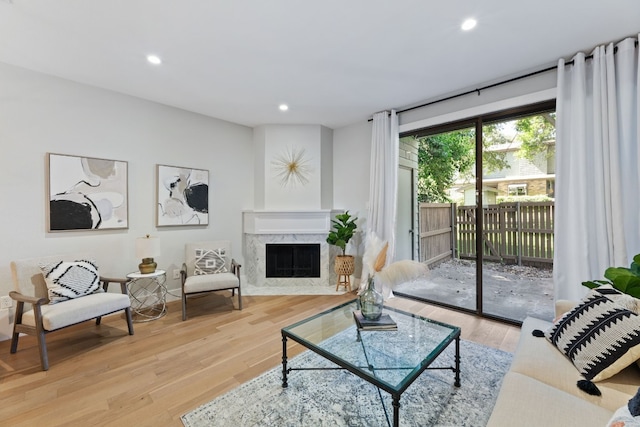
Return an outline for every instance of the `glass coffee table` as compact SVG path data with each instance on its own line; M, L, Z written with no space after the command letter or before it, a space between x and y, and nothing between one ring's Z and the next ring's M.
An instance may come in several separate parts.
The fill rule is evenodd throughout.
M426 369L445 369L454 371L454 386L460 387L460 328L385 306L382 312L389 314L397 324L398 328L394 331L359 330L356 326L352 312L357 310L357 300L353 300L282 329L283 354L282 359L282 387L288 387L288 375L291 371L329 368L297 367L289 367L287 360L287 340L291 339L336 364L340 368L345 369L392 395L393 415L393 426L399 426L400 396ZM435 367L430 366L443 351L455 340L455 366Z

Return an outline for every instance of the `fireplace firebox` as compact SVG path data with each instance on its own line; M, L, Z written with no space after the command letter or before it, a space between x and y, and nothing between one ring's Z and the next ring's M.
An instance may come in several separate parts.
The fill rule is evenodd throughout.
M290 278L303 277L320 278L320 244L266 244L266 278Z

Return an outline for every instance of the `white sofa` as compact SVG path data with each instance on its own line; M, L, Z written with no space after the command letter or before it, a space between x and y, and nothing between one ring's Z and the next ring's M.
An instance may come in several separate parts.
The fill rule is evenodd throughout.
M637 365L633 364L611 378L595 383L601 392L601 396L589 395L576 386L578 380L584 379L569 359L565 356L545 338L533 336L532 331L536 329L546 331L552 323L529 317L523 322L520 339L509 371L504 378L499 395L491 416L487 425L493 427L561 426L602 427L606 426L616 410L625 405L637 393L640 386L640 370ZM555 309L558 315L570 310L575 304L566 301L559 301Z

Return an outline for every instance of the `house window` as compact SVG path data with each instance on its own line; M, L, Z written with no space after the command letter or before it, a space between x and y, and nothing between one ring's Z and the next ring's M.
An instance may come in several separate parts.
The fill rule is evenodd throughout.
M512 184L508 185L508 195L512 196L516 196L527 195L527 185L526 183L524 184Z

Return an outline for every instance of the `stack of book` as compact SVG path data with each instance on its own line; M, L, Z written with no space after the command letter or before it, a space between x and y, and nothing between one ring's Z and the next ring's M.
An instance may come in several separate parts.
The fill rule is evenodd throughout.
M380 331L384 330L391 331L397 330L397 325L395 321L387 314L382 314L380 318L376 320L369 320L365 318L359 310L355 310L353 314L357 328L360 330L376 330Z

